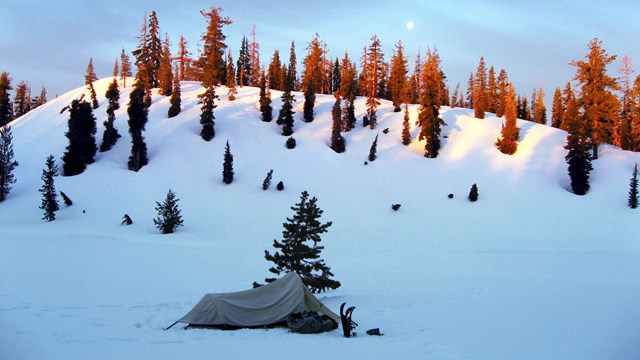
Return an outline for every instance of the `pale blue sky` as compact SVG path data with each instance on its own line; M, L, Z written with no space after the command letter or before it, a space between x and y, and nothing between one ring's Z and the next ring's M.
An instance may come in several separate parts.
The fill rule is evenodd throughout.
M307 44L316 32L327 42L331 58L342 57L347 50L353 59L359 59L363 48L375 33L380 38L387 61L397 40L403 40L408 55L415 55L419 47L423 52L429 47L438 49L445 74L452 90L459 81L464 89L470 73L475 71L481 56L498 71L504 67L519 93L529 96L534 87L544 86L549 104L555 87L561 87L574 76L575 70L568 62L585 58L588 42L595 37L600 38L609 55L628 55L636 62L637 76L640 72L640 22L636 18L640 13L638 1L591 2L587 1L411 1L407 0L385 1L376 0L360 1L250 1L226 0L213 2L196 0L167 2L144 0L114 1L74 0L44 1L26 1L10 0L0 8L0 71L8 71L14 83L24 80L30 83L35 94L43 84L47 89L49 98L82 85L87 64L92 56L98 77L111 76L114 61L123 46L127 52L134 49L145 12L157 11L161 32L169 34L172 44L176 45L179 35L185 35L192 53L197 53L197 44L206 24L199 11L214 6L223 8L223 14L234 21L224 29L235 60L243 34L248 36L255 23L263 63L267 63L275 49L279 49L283 59L287 62L291 40L295 41L298 59L302 60ZM613 76L618 76L619 60L608 70ZM408 21L416 23L413 31L405 28Z

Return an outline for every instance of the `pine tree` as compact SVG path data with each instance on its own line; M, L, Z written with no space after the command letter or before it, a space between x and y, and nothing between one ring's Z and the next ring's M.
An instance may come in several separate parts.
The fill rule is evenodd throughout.
M519 129L516 123L516 116L515 91L512 84L509 84L509 92L506 98L505 107L505 121L502 126L501 135L497 140L496 145L501 152L508 155L514 154L517 150L519 135Z
M316 96L315 95L315 89L314 84L312 81L306 84L306 88L304 94L305 100L303 106L303 119L307 122L312 122L314 119L314 109Z
M163 203L156 202L155 210L158 212L158 217L153 220L155 226L159 229L162 234L169 234L174 232L179 227L183 226L183 221L180 210L178 206L178 199L170 188Z
M571 65L578 67L574 79L578 81L581 87L579 98L587 128L593 148L593 159L598 159L598 146L603 143L613 143L616 136L619 104L617 97L611 92L620 89L616 79L606 74L606 66L616 59L615 55L609 56L602 47L602 42L596 38L589 43L589 52L586 57L586 61L582 60L571 62Z
M273 117L272 111L273 111L271 104L272 100L271 98L271 94L267 87L265 73L264 75L264 71L261 75L259 85L260 90L259 97L259 103L262 121L267 122L271 122Z
M168 110L168 117L171 118L177 116L181 111L181 87L179 77L177 73L173 79L173 87L170 99L170 106Z
M235 85L235 70L233 65L233 61L231 53L232 52L228 52L227 57L226 81L226 85L228 89L228 93L227 100L229 101L233 101L236 99L237 89Z
M90 92L92 103L93 109L97 109L99 105L97 99L96 91L93 84L97 79L94 69L93 63L93 59L91 57L90 59L85 77L85 85L87 85Z
M58 174L58 168L55 162L54 155L49 155L46 160L46 168L42 172L41 178L43 181L43 185L39 190L42 194L42 200L41 205L39 208L44 211L44 215L42 219L50 222L55 220L55 212L59 210L59 205L57 201L57 194L55 188L54 179Z
M237 73L236 71L237 82L240 87L248 86L249 82L251 68L250 63L249 46L248 41L245 36L243 36L240 48L239 56L237 62Z
M495 74L495 70L493 66L491 66L488 73L487 84L486 91L487 89L486 98L486 111L492 113L496 113L497 111L499 101L498 92L498 85L497 80Z
M468 198L471 202L474 202L478 200L478 188L476 184L473 184L471 188L469 193Z
M63 199L64 204L68 207L69 206L73 205L73 202L64 192L60 191L60 194Z
M256 39L256 28L255 24L253 24L251 36L251 41L249 44L249 65L250 69L248 82L249 86L258 86L261 70L260 62L259 57L259 50L260 46Z
M187 47L187 42L183 35L180 35L178 43L178 53L176 54L176 58L178 69L178 73L174 76L177 77L179 81L192 80L196 80L188 78L188 72L191 67L193 60L189 51Z
M132 141L131 155L128 161L128 169L136 172L140 170L144 165L148 164L147 147L142 133L145 129L146 124L148 120L148 108L145 104L145 90L142 81L135 81L134 88L130 95L129 105L127 110L129 118L128 123Z
M370 148L368 158L369 161L375 161L377 157L377 148L378 136L377 134Z
M335 61L332 66L331 73L331 92L334 93L339 91L341 83L340 63L338 59L336 57Z
M402 139L403 146L404 145L408 145L410 144L412 140L410 130L410 118L409 113L408 104L405 104L405 112L403 120Z
M474 79L473 90L473 102L474 116L479 119L484 119L485 113L487 106L487 79L485 62L483 57L481 57Z
M267 174L262 184L262 188L264 191L268 190L271 184L273 172L273 170L270 170Z
M618 71L625 76L622 79L622 88L621 105L622 109L620 114L619 131L619 137L617 145L621 147L624 150L632 150L635 148L633 138L634 108L637 108L635 96L633 96L630 76L633 72L632 60L629 56L625 55L622 59L621 69Z
M269 89L279 90L283 90L283 85L282 78L283 80L282 68L283 64L281 62L278 50L275 50L268 68L267 78L269 87Z
M565 110L563 102L562 93L561 89L559 87L555 89L552 105L552 113L551 126L555 128L560 128L561 126L564 113Z
M404 54L404 46L400 40L395 46L396 48L392 57L390 68L389 82L388 86L390 95L394 108L394 112L400 112L401 110L400 105L406 101L408 89L407 78L408 71L407 66L407 60Z
M421 128L418 138L421 141L426 139L424 157L437 158L441 146L440 135L442 126L447 124L440 118L439 111L440 107L439 103L440 99L440 92L443 87L443 75L440 69L440 60L437 53L429 51L427 54L427 60L424 65L422 72L422 81L424 88L420 100L420 111L418 117L418 122Z
M419 49L414 61L414 69L413 73L410 77L408 87L409 87L408 102L414 104L419 102L421 91L422 93L421 75L423 64L422 65L421 53L420 49Z
M310 199L307 191L302 191L300 202L291 208L295 213L293 217L287 218L287 222L283 224L284 229L282 233L282 241L274 240L273 245L276 250L273 254L265 250L265 259L275 264L268 270L277 276L283 273L295 272L301 277L304 284L313 292L320 292L330 289L335 289L341 286L340 282L329 278L334 276L330 269L320 257L321 252L324 248L320 243L322 234L326 233L328 228L332 225L332 221L322 224L320 218L323 212L317 205L317 198L314 197ZM270 283L277 279L268 277L265 281Z
M638 169L637 162L634 167L634 169L632 177L630 181L630 188L629 193L628 206L633 209L637 208L638 206L639 198L638 187L639 183L638 176Z
M222 177L223 175L223 182L226 184L232 184L234 176L233 165L233 155L231 154L229 142L227 139L224 156Z
M291 93L294 85L293 83L294 79L293 74L290 70L288 75L285 79L285 88L284 92L281 97L283 104L278 115L277 124L281 125L282 130L281 133L284 136L291 136L293 132L294 123L293 112L294 114L292 102L296 101L294 97Z
M70 113L68 124L68 130L65 134L69 141L65 154L62 158L63 164L63 174L66 176L72 176L80 174L84 171L87 165L93 163L97 148L95 137L96 129L96 119L93 114L91 106L87 101L73 100L69 109Z
M290 87L291 85L290 91L298 91L299 89L298 85L297 72L297 58L295 52L295 43L296 42L292 41L290 49L289 66L287 69L287 76L290 82ZM284 85L286 92L286 82Z
M381 44L376 34L371 39L371 44L368 48L367 47L363 56L363 72L365 93L367 97L366 104L367 107L366 114L370 128L375 129L377 125L377 108L380 104L379 91L380 80L381 80L384 68L384 63L383 54L381 50Z
M541 124L546 124L546 108L544 104L544 92L542 88L538 89L534 89L532 96L531 107L532 121Z
M475 80L474 75L475 74L471 73L467 84L466 98L465 103L465 108L472 109L474 108L474 88Z
M106 127L103 133L102 142L100 146L100 151L102 152L110 150L117 141L120 135L114 125L115 117L115 110L120 109L119 100L120 94L115 76L105 95L108 101L107 114L107 120L102 124Z
M11 86L11 79L6 71L0 74L0 127L4 126L13 120L13 108L11 104L10 92L13 88Z
M162 44L162 48L160 60L159 65L157 72L158 86L160 90L160 93L166 96L171 96L173 88L173 72L172 57L170 49L170 44L168 35L165 35L165 39Z
M502 68L498 76L497 83L497 93L498 101L496 109L496 116L501 118L504 114L505 110L505 102L509 95L509 91L508 89L509 83L507 74L505 70Z
M13 112L14 119L16 119L27 113L30 109L29 101L27 101L28 86L26 82L22 81L17 85L15 93L14 98Z
M161 38L161 33L156 12L152 11L149 17L147 38L146 39L146 46L148 53L147 64L148 74L149 76L147 86L148 89L156 88L160 87L160 81L159 81L161 65L163 61L163 46Z
M580 117L578 101L574 98L569 98L564 116L564 123L566 124L568 133L566 149L569 151L565 158L568 164L568 171L571 181L571 187L573 192L578 195L582 195L586 194L590 187L589 182L589 175L593 168L591 162L591 157L589 150L592 145L586 129L582 124Z
M222 31L223 25L229 25L233 22L227 17L221 17L222 8L211 7L208 12L201 10L201 14L206 18L208 23L206 33L202 35L203 50L199 61L199 65L202 70L202 84L206 89L222 83L226 83L226 76L222 76L226 73L226 62L224 58L224 53L227 47L225 43L226 37Z
M122 47L120 58L121 65L120 68L120 79L123 83L123 88L126 88L126 80L127 78L132 76L132 71L130 59L128 54L124 52L126 51Z
M331 143L331 147L336 153L341 153L346 151L345 139L341 135L342 124L342 120L340 103L341 101L339 95L336 94L336 100L333 106L332 111L332 128Z
M200 106L201 104L201 112L200 123L202 127L200 135L205 141L209 141L214 138L215 134L214 126L215 124L214 109L217 108L215 101L218 97L215 92L215 87L216 86L212 85L206 88L205 93L198 95L199 101Z
M17 181L15 176L13 173L18 164L18 163L14 158L14 153L12 141L13 137L10 125L5 125L0 127L0 203L5 200L12 189L12 185Z

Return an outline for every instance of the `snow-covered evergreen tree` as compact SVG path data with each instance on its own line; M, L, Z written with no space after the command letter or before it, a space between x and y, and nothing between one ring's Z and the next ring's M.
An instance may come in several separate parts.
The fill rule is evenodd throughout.
M179 200L170 188L164 202L161 204L157 201L155 209L158 213L158 217L153 220L155 226L164 234L173 233L179 227L183 226L183 220L178 205Z

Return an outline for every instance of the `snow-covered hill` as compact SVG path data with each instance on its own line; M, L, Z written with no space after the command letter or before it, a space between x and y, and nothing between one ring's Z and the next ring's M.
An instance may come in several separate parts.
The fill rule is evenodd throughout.
M393 113L391 104L383 100L376 131L359 126L346 134L347 153L338 154L329 149L333 96L318 95L313 123L302 122L303 97L296 92L295 150L288 150L276 124L262 122L258 108L258 88L242 87L235 102L226 101L226 87L219 88L214 140L205 143L199 136L199 83L183 82L181 115L168 119L169 98L154 94L145 134L150 162L136 174L126 169L131 147L126 109L131 88L122 89L116 125L122 136L111 151L99 154L82 175L56 178L56 188L70 196L75 205L61 208L54 223L41 220L40 174L50 153L60 160L65 150L68 113L59 111L87 91L82 86L23 116L12 124L18 181L6 201L0 204L0 359L138 359L227 357L239 358L612 359L627 359L640 357L640 239L637 226L640 213L626 207L629 180L640 155L605 145L591 177L591 191L583 198L570 193L565 158L566 132L520 120L521 140L515 156L502 155L494 146L502 121L498 118L475 119L471 110L443 108L443 146L437 159L424 159L415 124L419 106L410 105L414 143L408 147L401 144L402 113ZM161 329L188 311L203 293L242 290L270 275L264 254L281 235L282 225L304 189L317 198L325 221L334 221L324 238L324 258L343 287L318 297L336 312L342 301L357 307L352 318L360 324L358 337L346 340L339 331L316 335L289 334L286 329L224 331ZM162 201L170 188L177 194L185 225L172 235L161 235L153 224L155 201ZM234 157L235 180L230 186L222 183L222 159L227 139ZM97 139L101 139L107 104L103 95L111 78L95 83L100 102ZM364 165L372 142L378 133L378 160ZM270 168L274 170L272 189L263 192L261 184ZM478 184L480 199L474 204L466 199L473 183ZM368 337L364 330L379 326L384 337ZM274 115L279 109L281 92L273 91ZM125 212L133 218L133 226L119 225ZM355 102L359 120L364 112L364 98ZM285 191L276 191L276 182L283 180ZM395 202L403 205L396 213L390 208Z

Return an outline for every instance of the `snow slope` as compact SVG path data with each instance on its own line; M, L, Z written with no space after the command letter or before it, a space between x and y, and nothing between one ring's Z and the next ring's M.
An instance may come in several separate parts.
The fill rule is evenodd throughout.
M0 205L0 359L155 359L228 357L235 358L620 359L640 358L640 249L637 226L640 212L626 207L628 186L634 162L640 162L640 155L605 146L591 176L591 191L583 198L570 193L565 158L566 132L522 120L519 150L513 157L501 154L494 146L502 121L498 118L475 119L471 110L443 108L443 146L438 159L424 159L414 123L419 107L410 105L414 143L407 148L401 144L402 113L393 113L391 104L383 100L376 131L359 126L345 135L348 152L338 155L329 148L333 96L317 95L315 122L302 122L303 97L296 92L295 150L286 149L277 124L260 121L257 88L242 87L235 102L226 101L226 87L219 88L214 140L205 143L199 136L198 83L183 82L181 115L167 119L168 98L154 94L145 136L151 161L137 173L125 169L130 150L126 108L131 87L122 89L116 125L122 137L111 151L100 154L82 175L56 178L56 187L71 197L75 205L61 208L54 223L41 220L40 176L49 153L60 159L65 151L68 113L59 111L87 90L82 86L23 116L12 124L18 181L8 199ZM325 221L334 221L324 238L324 258L343 287L318 295L335 312L343 301L355 306L354 320L360 324L357 338L344 339L340 330L317 335L288 334L287 329L222 331L162 329L187 312L205 292L225 292L245 289L269 275L264 253L281 234L282 224L304 189L317 198ZM162 201L170 188L177 194L185 225L172 235L161 235L153 225L155 201ZM221 180L224 146L228 139L234 159L235 181L227 186ZM95 83L100 102L97 139L101 139L107 104L103 95L111 78ZM378 159L364 166L374 135L379 134ZM270 168L275 171L271 190L263 191L260 186ZM472 184L478 184L480 200L472 204L466 197ZM385 335L371 338L364 331L378 326ZM125 212L133 218L133 226L119 226ZM273 91L274 115L280 107L280 92ZM359 120L364 112L364 98L355 102ZM285 191L275 191L276 182L284 181ZM396 202L403 205L396 213L389 207Z

